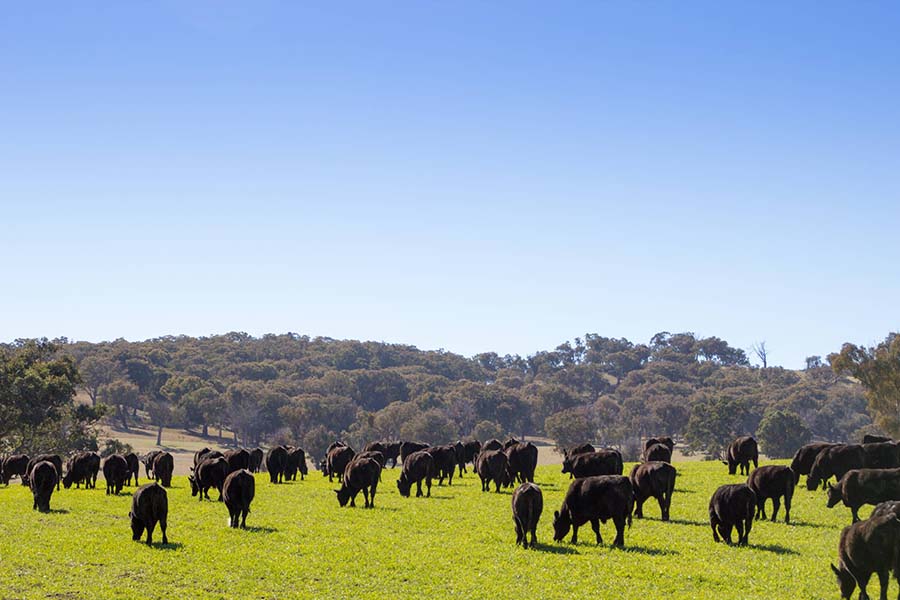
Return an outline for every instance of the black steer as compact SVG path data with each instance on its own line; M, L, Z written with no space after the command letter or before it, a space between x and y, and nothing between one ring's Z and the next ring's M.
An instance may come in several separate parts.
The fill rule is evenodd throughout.
M617 533L613 545L624 546L624 532L626 523L631 525L634 502L634 495L631 483L627 477L613 475L578 478L571 483L560 510L555 512L553 524L555 541L561 541L572 528L571 544L577 543L577 534L580 526L589 521L596 535L597 544L602 543L599 523L612 519L615 525Z
M402 470L397 485L400 495L406 497L410 496L411 488L412 484L416 484L417 491L415 497L422 497L422 483L424 480L427 490L427 496L430 497L431 485L432 478L435 476L435 465L432 455L424 451L419 451L408 456L402 465Z
M756 440L750 436L742 436L734 440L729 447L726 454L726 461L722 461L728 466L728 471L730 475L736 474L739 467L741 475L749 475L750 470L751 461L755 469L758 465L758 446Z
M756 506L756 498L754 492L745 484L730 484L720 486L714 493L709 502L709 515L714 541L719 542L721 537L726 543L731 544L731 533L733 527L737 530L739 545L747 545L754 518Z
M860 591L860 600L868 600L867 586L872 575L877 574L880 584L880 599L886 600L891 570L898 581L898 539L900 539L900 522L892 510L881 514L873 514L868 520L857 522L843 529L840 537L838 566L830 565L839 583L842 598L849 600L858 584Z
M536 544L536 530L543 508L542 490L532 482L524 482L512 494L512 510L516 531L516 543L522 545L526 550L529 546L527 535L529 532L531 536L530 544L533 549Z
M156 482L143 485L134 492L131 510L129 514L134 541L139 541L144 531L148 532L146 542L148 546L152 545L152 537L156 524L159 524L162 535L162 544L168 544L166 532L167 525L168 503L166 490Z
M875 505L883 502L900 500L900 468L893 469L856 469L848 471L839 481L836 485L828 485L827 498L827 505L830 509L840 502L851 509L853 523L859 521L858 511L864 504Z
M42 512L50 512L50 500L55 487L57 487L59 481L58 472L54 464L48 461L41 461L34 465L29 475L29 485L33 495L33 508Z
M381 473L381 467L377 461L372 458L363 457L351 461L346 467L343 477L341 489L335 490L341 508L345 506L349 500L351 507L355 507L355 499L359 491L363 492L366 508L374 508L374 500Z
M114 494L117 495L121 492L126 480L130 477L130 469L124 456L118 454L114 454L107 457L103 462L102 468L106 485L106 495Z
M250 506L255 494L255 478L246 468L231 472L226 478L223 485L223 498L230 515L230 527L235 528L246 528L246 518L250 510Z
M656 498L661 511L661 518L664 522L669 520L672 495L674 490L677 473L675 468L669 463L660 461L651 461L635 465L632 469L629 476L634 491L635 501L635 517L643 518L643 503L650 498Z
M773 511L771 517L772 522L776 521L782 497L784 498L785 514L785 523L790 523L790 514L792 497L796 483L796 477L790 467L769 465L755 469L748 478L747 484L755 494L757 506L755 518L760 519L766 519L765 500L771 498L773 503Z
M218 502L223 500L222 494L224 482L228 474L228 467L227 462L224 457L205 458L197 467L189 478L192 490L192 496L199 496L198 500L202 501L205 498L209 500L208 489L215 488L219 493Z

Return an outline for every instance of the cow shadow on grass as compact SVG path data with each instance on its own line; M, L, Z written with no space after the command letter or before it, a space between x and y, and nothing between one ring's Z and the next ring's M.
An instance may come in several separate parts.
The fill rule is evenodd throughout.
M540 552L544 552L556 554L578 554L577 550L569 545L552 544L536 543L538 544L530 549L532 549Z
M626 543L625 547L613 546L610 549L630 553L636 553L654 556L676 555L680 553L671 549L647 547L646 546L636 545Z
M708 521L704 522L695 520L685 519L670 518L670 520L666 522L656 517L646 517L645 515L644 520L656 521L662 523L670 523L674 524L685 525L698 526L708 528L710 527L710 523Z
M278 531L276 528L260 526L249 526L243 529L245 531L253 533L269 534L274 533Z
M49 509L46 514L69 514L70 511L66 509Z
M154 542L152 547L157 550L166 551L170 551L179 550L183 548L184 544L179 542L171 542L164 544Z
M799 555L800 553L793 549L776 544L749 544L747 547L752 549L761 550L778 554L782 554Z
M807 527L811 528L830 529L841 529L840 526L829 525L818 523L792 521L788 526Z

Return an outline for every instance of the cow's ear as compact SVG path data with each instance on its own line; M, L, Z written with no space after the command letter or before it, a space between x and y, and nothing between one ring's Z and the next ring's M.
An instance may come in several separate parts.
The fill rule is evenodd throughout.
M721 461L723 465L728 465L728 462L726 461Z
M833 565L834 564L830 564L830 566L832 570L839 579L840 577L840 570Z
M340 490L333 490L336 494L340 494Z
M554 511L554 518L558 519L560 515L559 511Z

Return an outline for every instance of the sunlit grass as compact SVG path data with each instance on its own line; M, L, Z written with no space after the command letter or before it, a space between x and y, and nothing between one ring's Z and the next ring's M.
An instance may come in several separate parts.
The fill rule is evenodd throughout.
M851 521L847 508L826 509L823 494L797 488L792 513L793 524L756 522L747 548L713 544L707 513L708 499L718 484L743 480L729 475L721 463L676 463L679 473L670 523L660 523L658 507L652 500L645 505L645 518L626 531L626 548L614 550L607 545L615 536L611 521L602 527L605 545L595 546L589 525L581 532L578 546L552 543L552 512L558 508L570 481L555 467L539 467L536 478L544 493L545 507L538 531L538 549L516 548L509 493L481 493L479 481L471 473L451 487L432 487L432 498L401 498L395 489L399 469L385 470L373 511L360 508L339 508L331 483L314 471L307 480L274 486L262 475L257 476L257 493L246 531L228 529L224 504L193 499L185 477L177 477L169 491L169 547L131 542L128 517L131 487L119 497L106 497L102 483L94 490L63 490L53 495L50 515L32 511L31 493L16 482L0 491L0 597L5 598L313 598L457 597L462 598L693 598L835 598L839 595L828 565L835 557L840 529Z

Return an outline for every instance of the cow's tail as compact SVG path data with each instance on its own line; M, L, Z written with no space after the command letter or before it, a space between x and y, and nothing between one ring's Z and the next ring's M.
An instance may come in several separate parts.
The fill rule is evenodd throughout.
M672 497L674 492L677 475L677 470L675 470L668 487L667 492L666 505L667 503L667 512L670 510Z
M633 493L629 500L628 505L627 520L627 524L630 530L632 523L632 519L635 502Z

